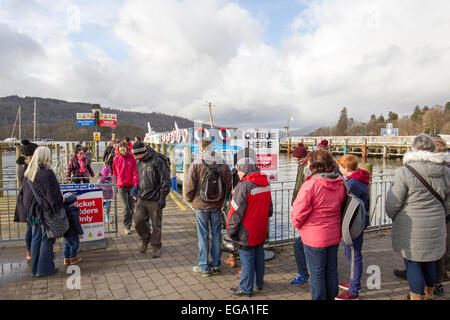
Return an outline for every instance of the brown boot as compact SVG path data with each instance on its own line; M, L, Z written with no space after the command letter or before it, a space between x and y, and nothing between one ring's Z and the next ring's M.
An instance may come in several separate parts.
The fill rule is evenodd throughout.
M432 300L433 296L433 291L434 287L429 287L425 286L424 290L425 296L425 300Z
M77 257L73 258L70 259L70 264L72 265L76 264L82 260L81 258Z
M233 268L236 266L236 256L234 254L230 254L228 259L224 259L223 262L230 267Z
M68 266L70 263L70 259L69 258L65 259L67 258L64 258L64 263L63 261L64 266Z
M417 294L410 292L410 299L413 300L423 300L423 296L419 294Z

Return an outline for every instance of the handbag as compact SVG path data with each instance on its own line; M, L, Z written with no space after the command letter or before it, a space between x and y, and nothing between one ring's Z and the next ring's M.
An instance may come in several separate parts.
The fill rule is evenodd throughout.
M29 185L42 211L44 218L44 225L46 230L46 234L48 238L57 238L62 236L69 228L69 223L67 215L64 207L63 207L53 214L50 214L43 204L42 200L37 193L32 184L29 180Z
M441 203L444 208L444 213L446 214L446 209L444 200L442 198L431 186L415 169L410 166L406 164L405 163L405 167L410 170L417 179L424 185L437 200ZM450 215L446 215L446 223L448 223L450 220Z

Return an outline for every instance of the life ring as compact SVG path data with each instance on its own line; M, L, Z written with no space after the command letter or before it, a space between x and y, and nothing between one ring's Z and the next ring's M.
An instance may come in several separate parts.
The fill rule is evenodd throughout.
M209 131L205 128L201 127L201 128L196 129L194 136L197 141L199 141L201 138L199 136L200 131L204 131L205 134L208 139L210 136L210 135Z
M175 134L176 138L176 142L179 143L181 142L181 137L182 139L181 135L181 131L180 129L176 131L176 136Z
M172 131L170 137L170 142L168 143L173 144L176 140L176 135L177 137L176 131Z
M231 136L231 135L228 129L223 127L219 129L219 137L224 141L230 140ZM227 137L225 138L224 139L223 132L226 132Z

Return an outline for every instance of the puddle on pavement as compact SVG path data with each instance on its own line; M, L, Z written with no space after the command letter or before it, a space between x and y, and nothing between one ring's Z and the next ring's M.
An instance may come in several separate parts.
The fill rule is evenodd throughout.
M22 273L27 270L28 266L29 266L26 261L24 261L19 263L15 262L5 263L0 265L0 275L2 279L2 281L7 279L10 278L16 278Z

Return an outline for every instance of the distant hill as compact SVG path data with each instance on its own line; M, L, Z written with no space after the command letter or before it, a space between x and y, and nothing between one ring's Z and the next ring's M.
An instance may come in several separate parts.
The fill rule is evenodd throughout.
M37 122L36 136L50 137L55 140L92 140L93 127L76 127L76 113L86 113L91 112L92 103L70 102L48 98L9 96L0 99L0 109L2 116L0 119L0 139L4 139L10 137L13 126L17 113L19 105L21 105L22 137L32 138L33 134L33 119L34 101L36 98ZM118 121L118 125L116 129L100 127L100 131L103 139L110 139L112 131L119 137L128 136L132 137L136 135L143 137L147 129L147 122L150 122L153 129L158 132L172 130L174 125L175 120L180 128L193 127L193 121L181 117L169 115L157 112L147 113L120 110L102 107L102 113L112 113L117 114ZM18 129L16 125L15 136L18 137Z

